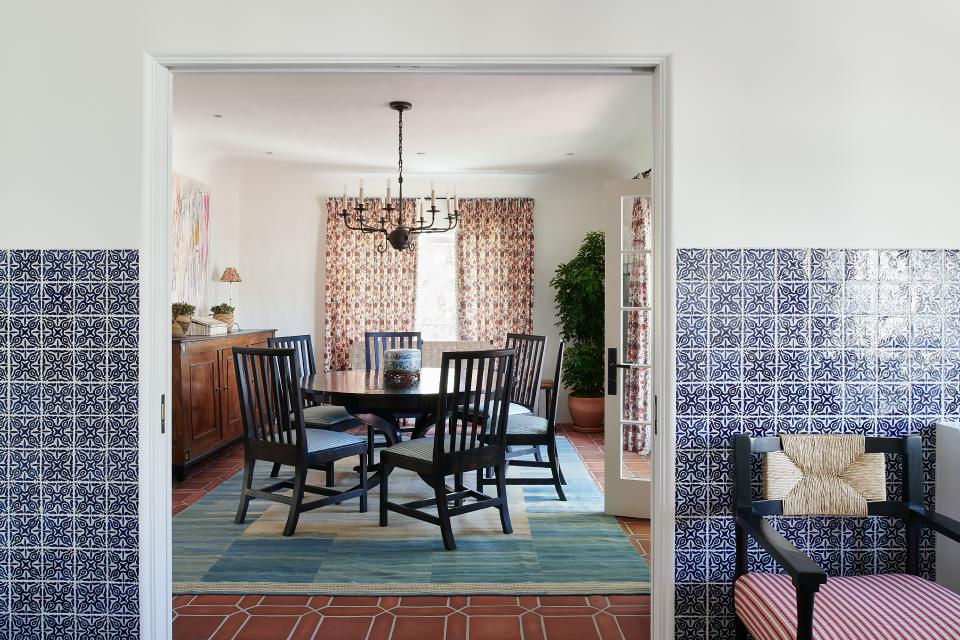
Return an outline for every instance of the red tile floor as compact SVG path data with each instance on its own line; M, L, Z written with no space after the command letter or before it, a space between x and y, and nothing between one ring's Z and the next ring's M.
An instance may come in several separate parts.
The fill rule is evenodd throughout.
M545 596L456 596L376 597L184 595L174 597L173 640L244 639L292 640L297 639L338 640L538 640L649 640L650 596L631 595ZM242 468L242 448L238 445L191 470L184 482L173 485L173 514L178 513ZM561 427L559 431L568 436L602 491L604 443L602 434L583 434ZM619 518L620 524L638 550L649 562L651 546L649 520ZM624 469L639 478L649 474L649 459L645 456L625 454Z

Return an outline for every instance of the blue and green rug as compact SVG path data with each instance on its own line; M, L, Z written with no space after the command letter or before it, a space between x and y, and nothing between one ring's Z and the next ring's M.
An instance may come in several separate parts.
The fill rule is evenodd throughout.
M481 510L453 519L458 550L447 552L443 548L438 527L391 512L389 528L378 527L378 489L371 490L368 514L359 513L357 500L301 514L295 535L286 539L281 534L287 515L287 506L254 499L244 525L233 524L242 476L240 472L173 518L173 593L285 593L338 595L383 594L571 594L650 593L650 570L614 517L603 514L603 498L570 442L560 437L558 445L568 501L560 502L551 486L508 487L513 534L503 535L496 508ZM404 502L433 496L432 491L413 473L396 469L390 479L391 500ZM351 460L338 462L338 487L354 483ZM262 462L257 469L255 484L266 484L270 466ZM513 467L509 474L544 474L543 469ZM322 473L313 471L308 483L323 484Z

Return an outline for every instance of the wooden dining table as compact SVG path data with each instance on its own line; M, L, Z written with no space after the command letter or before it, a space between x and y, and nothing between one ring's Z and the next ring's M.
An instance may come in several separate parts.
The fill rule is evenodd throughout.
M435 415L439 401L441 368L422 368L419 381L408 385L397 385L386 382L382 371L351 370L322 372L301 378L301 393L314 402L342 406L350 413L386 438L389 446L401 442L401 434L397 418L412 414L416 415L412 438L422 437L436 422ZM380 480L380 466L371 462L369 469L373 472L369 480L370 486L376 486ZM447 393L452 393L454 381L452 377L448 382Z

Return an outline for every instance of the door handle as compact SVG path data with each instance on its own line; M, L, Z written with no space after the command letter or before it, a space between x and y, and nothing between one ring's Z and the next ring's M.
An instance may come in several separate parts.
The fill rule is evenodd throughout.
M617 363L617 349L612 347L607 349L607 395L616 395L617 391L617 369L627 369L631 368L629 365Z

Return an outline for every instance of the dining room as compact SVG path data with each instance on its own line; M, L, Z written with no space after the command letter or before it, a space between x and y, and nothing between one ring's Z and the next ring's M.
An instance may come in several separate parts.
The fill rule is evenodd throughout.
M479 637L497 625L501 637L556 637L560 627L586 629L580 637L643 638L649 633L651 469L654 235L649 170L653 164L652 83L649 73L576 74L484 73L195 74L175 77L173 110L172 365L174 638L240 636L260 619L307 637L408 637ZM611 335L621 354L608 354Z

